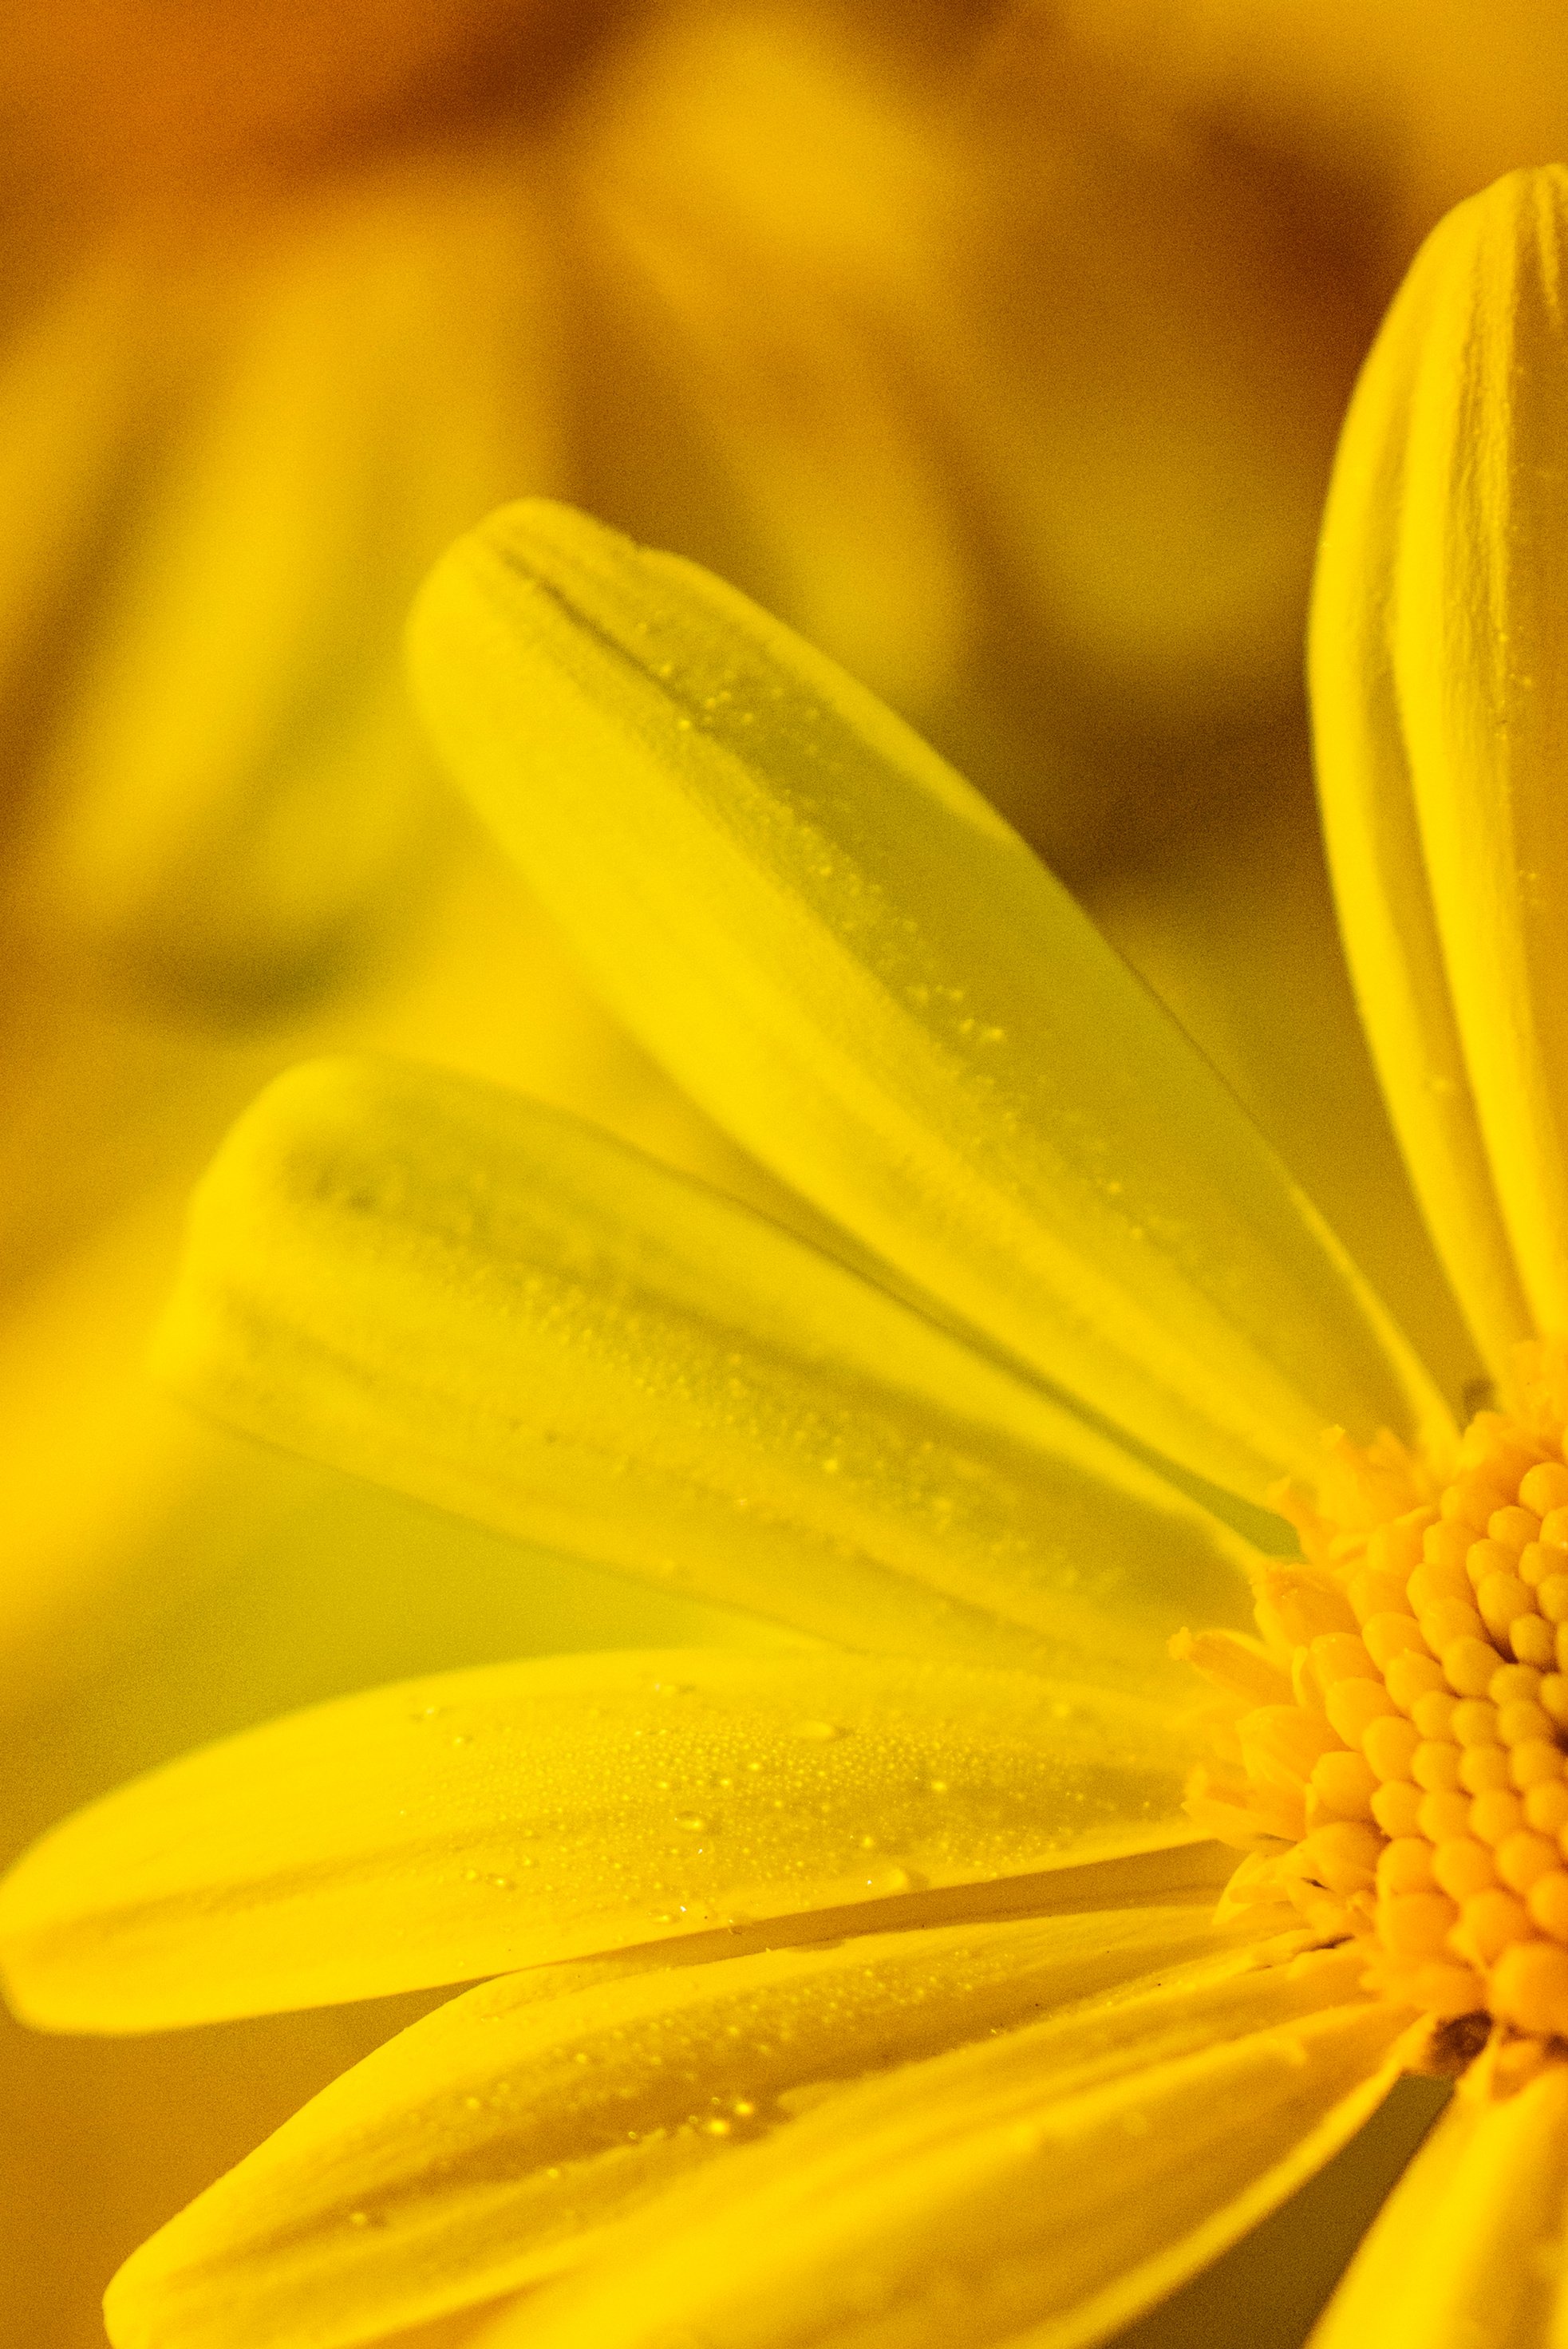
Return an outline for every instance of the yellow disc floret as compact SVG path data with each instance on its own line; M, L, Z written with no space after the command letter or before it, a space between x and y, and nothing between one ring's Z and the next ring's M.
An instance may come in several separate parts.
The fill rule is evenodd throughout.
M1260 1578L1257 1641L1223 1632L1183 1633L1176 1648L1225 1693L1214 1765L1194 1774L1188 1807L1208 1832L1249 1850L1226 1898L1273 1930L1282 1914L1321 1941L1360 1938L1368 1947L1370 1986L1444 2020L1480 2013L1536 2040L1568 2038L1568 1346L1522 1349L1518 1407L1475 1417L1446 1476L1386 1434L1364 1451L1331 1433L1321 1491L1311 1500L1288 1488L1274 1497L1301 1532L1303 1563L1268 1568Z

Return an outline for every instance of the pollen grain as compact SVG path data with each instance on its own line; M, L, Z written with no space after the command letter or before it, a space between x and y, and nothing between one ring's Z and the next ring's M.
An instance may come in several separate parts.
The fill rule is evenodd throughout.
M1320 1943L1360 1939L1368 1953L1367 1986L1443 2022L1480 2014L1536 2041L1568 2039L1568 1345L1522 1348L1514 1409L1479 1413L1443 1470L1423 1462L1386 1433L1364 1449L1332 1431L1317 1495L1283 1486L1272 1498L1299 1528L1303 1562L1264 1568L1258 1585L1256 1640L1228 1632L1182 1633L1173 1647L1219 1690L1214 1762L1193 1774L1188 1806L1197 1825L1248 1851L1225 1896L1231 1913L1245 1909L1265 1936L1288 1925Z

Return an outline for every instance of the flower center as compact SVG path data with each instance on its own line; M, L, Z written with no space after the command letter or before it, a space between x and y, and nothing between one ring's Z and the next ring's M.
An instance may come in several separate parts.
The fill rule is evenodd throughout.
M1368 1986L1444 2020L1484 2013L1532 2037L1568 2039L1568 1346L1523 1348L1517 1411L1480 1413L1466 1431L1448 1481L1386 1434L1361 1451L1334 1431L1315 1502L1287 1487L1273 1498L1299 1527L1305 1563L1266 1568L1260 1580L1257 1641L1223 1632L1183 1633L1174 1647L1224 1692L1214 1765L1193 1774L1188 1808L1207 1832L1250 1850L1225 1896L1265 1928L1289 1922L1324 1942L1360 1937L1369 1948Z

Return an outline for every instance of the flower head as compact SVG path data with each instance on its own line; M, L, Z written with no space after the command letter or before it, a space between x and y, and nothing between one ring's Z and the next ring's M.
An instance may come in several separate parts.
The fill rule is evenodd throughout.
M1418 2294L1390 2301L1388 2237L1375 2240L1345 2301L1401 2343L1459 2342L1480 2291L1499 2343L1545 2339L1544 2178L1568 2178L1568 1971L1565 1368L1555 1301L1568 1256L1555 1146L1554 963L1545 948L1546 605L1511 584L1508 520L1544 462L1524 410L1562 362L1552 303L1561 176L1508 183L1438 234L1366 378L1329 522L1315 655L1327 800L1356 969L1400 1105L1449 1076L1443 1113L1401 1126L1437 1234L1510 1393L1463 1434L1382 1307L1216 1077L992 810L872 697L728 587L553 506L509 509L446 559L415 616L414 676L435 741L634 1030L802 1202L791 1232L559 1115L459 1079L376 1062L320 1064L281 1080L238 1127L198 1197L185 1282L161 1346L165 1375L224 1419L520 1535L772 1618L781 1652L559 1659L402 1684L234 1740L100 1804L37 1846L0 1899L12 1994L48 2026L139 2029L493 1975L350 2072L134 2257L109 2295L117 2344L344 2344L495 2302L474 2338L547 2349L1093 2341L1172 2288L1345 2143L1407 2062L1466 2072L1467 2094L1390 2216L1395 2232L1436 2230ZM1461 663L1511 643L1480 699L1502 723L1502 771L1422 677L1424 561L1469 612L1443 641ZM1471 429L1440 431L1456 319ZM1407 559L1438 497L1471 523ZM1466 1287L1466 1232L1495 1251Z

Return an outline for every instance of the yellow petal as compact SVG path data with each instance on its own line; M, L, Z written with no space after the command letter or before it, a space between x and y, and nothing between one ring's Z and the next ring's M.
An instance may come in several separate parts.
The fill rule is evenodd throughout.
M228 304L215 305L197 266L157 297L209 315L195 391L161 422L129 526L98 555L86 628L34 785L46 818L31 851L27 883L49 918L109 940L163 975L245 997L310 976L423 882L447 822L396 674L397 620L432 553L513 484L555 478L560 452L548 368L552 266L514 167L429 165L335 196L256 243ZM99 525L111 533L123 519L111 506Z
M449 554L423 592L411 631L415 687L439 749L577 945L607 998L698 1099L746 1145L954 1313L1157 1451L1252 1497L1279 1465L1307 1465L1324 1422L1406 1428L1442 1409L1358 1277L1219 1080L996 813L871 695L746 600L690 564L639 550L568 510L534 502L507 510Z
M1560 456L1568 426L1568 347L1560 293L1568 174L1555 169L1515 174L1451 213L1423 247L1362 378L1337 463L1314 608L1314 712L1330 844L1357 988L1415 1181L1455 1286L1493 1363L1529 1326L1568 1328L1568 1178L1562 1108L1568 1074L1568 993L1555 916L1568 885L1560 793L1568 740L1568 667L1561 657L1568 498Z
M1244 1619L1243 1546L1202 1512L1065 1413L909 1309L774 1226L560 1114L448 1075L385 1064L324 1063L282 1079L238 1127L197 1198L183 1288L159 1351L162 1371L195 1401L256 1433L543 1543L860 1647L1034 1669L1183 1700L1190 1686L1165 1650L1182 1621Z
M1424 1223L1392 1128L1350 979L1323 849L1320 809L1304 749L1291 740L1241 802L1230 795L1113 863L1081 894L1096 921L1206 1053L1324 1213L1417 1350L1446 1395L1459 1399L1476 1381L1482 1366Z
M47 2028L139 2029L351 1999L868 1899L918 1887L969 1884L1194 1840L1180 1806L1188 1747L1162 1708L1026 1677L833 1656L765 1660L693 1651L539 1660L412 1682L321 1707L216 1745L108 1796L42 1838L0 1887L0 1956L17 2012Z
M1213 1953L1214 1933L1202 1909L1145 1909L858 1938L828 1949L782 1951L604 1982L552 1996L554 1969L483 1985L407 2030L332 2085L134 2255L109 2290L106 2314L119 2349L327 2349L545 2280L596 2252L604 2230L649 2195L731 2149L763 2140L840 2084L1034 2022L1043 2011Z
M1568 2072L1555 2063L1521 2093L1494 2105L1461 2091L1389 2198L1311 2339L1315 2349L1557 2349L1568 2336L1568 2300L1561 2282L1561 2245L1568 2202Z
M1347 2138L1392 2083L1385 2059L1406 2018L1385 2005L1334 2003L1352 1993L1360 1961L1333 1952L1297 1967L1118 1997L847 2091L774 2139L678 2184L603 2247L592 2268L483 2332L484 2349L673 2349L701 2338L735 2349L795 2349L823 2342L919 2349L961 2340L966 2349L1027 2340L1033 2349L1059 2349L1099 2338L1174 2286L1284 2198Z

